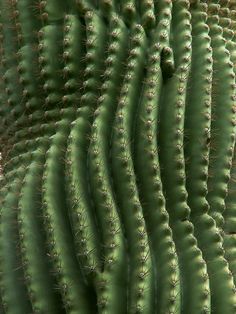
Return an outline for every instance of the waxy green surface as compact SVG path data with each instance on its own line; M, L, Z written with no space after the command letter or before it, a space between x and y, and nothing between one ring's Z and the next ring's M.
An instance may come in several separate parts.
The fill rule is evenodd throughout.
M235 146L236 122L236 1L228 0L205 1L197 0L95 0L0 0L0 144L2 176L0 183L0 314L96 314L236 314L236 151Z

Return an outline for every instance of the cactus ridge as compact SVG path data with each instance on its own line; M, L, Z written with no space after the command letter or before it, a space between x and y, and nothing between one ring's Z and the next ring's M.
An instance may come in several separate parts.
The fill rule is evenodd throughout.
M187 313L198 313L205 310L210 310L210 298L209 285L205 261L203 260L201 251L198 248L196 239L193 232L193 226L190 220L190 209L187 204L187 194L185 186L185 172L183 148L183 132L185 108L186 88L191 62L191 33L190 16L187 2L184 1L180 3L173 3L173 11L172 22L173 32L176 37L173 40L173 49L175 53L175 60L176 70L173 77L163 86L159 117L160 121L158 138L160 150L160 165L163 170L161 174L167 202L166 207L169 213L170 219L170 226L173 232L173 237L176 245L176 249L179 259L181 287L183 292L183 299L182 310ZM200 272L195 272L197 268ZM188 276L192 276L190 281Z
M150 311L151 305L153 306L153 298L152 289L153 283L151 267L151 259L146 228L135 180L134 167L132 159L133 149L131 141L134 128L131 118L134 113L138 95L136 91L140 89L142 74L144 70L144 64L145 50L147 43L144 30L141 25L136 25L133 30L133 34L130 40L130 48L126 71L121 89L113 127L113 133L111 149L111 159L114 181L114 185L119 207L126 234L127 240L129 264L128 265L128 311L131 313ZM136 281L136 289L131 288ZM138 232L141 228L142 233Z
M21 262L19 246L20 237L17 220L19 216L17 212L20 193L22 185L21 181L25 176L27 164L32 160L32 153L28 150L24 159L24 156L20 162L15 165L14 170L12 167L11 173L9 172L9 176L6 176L2 182L1 197L1 207L0 220L1 218L0 235L1 239L3 239L7 236L10 241L8 242L1 240L0 257L0 261L2 272L0 278L1 297L5 311L9 311L12 313L19 313L20 308L20 313L29 312L31 311L31 305L30 300L27 294L26 285L27 279L24 275ZM9 181L13 176L13 180Z
M233 110L235 94L234 90L235 76L233 69L233 65L230 59L229 53L225 46L222 27L218 23L218 17L212 14L212 17L207 20L210 28L210 34L213 51L213 60L220 58L216 65L213 61L213 70L212 101L214 105L212 108L212 114L214 118L211 123L212 135L211 139L210 158L209 169L210 175L208 179L208 192L207 197L210 207L210 213L216 221L218 227L222 229L223 221L222 213L225 208L224 202L227 192L227 186L230 174L235 138L235 123L233 115ZM221 85L223 91L229 86L229 92L225 93L221 93L217 84L217 93L216 91L214 82L218 82L220 80L226 85ZM228 105L227 109L222 110L221 101L226 101ZM220 115L221 119L216 119ZM217 155L214 153L217 149Z
M72 225L76 254L79 260L83 274L90 285L93 284L95 270L98 264L98 256L97 247L98 243L96 239L97 232L93 212L90 207L90 196L85 182L88 181L82 177L87 175L84 172L84 157L86 157L85 142L87 139L87 133L90 126L88 122L92 115L90 107L80 103L80 107L78 108L75 116L71 123L71 129L67 141L65 158L66 162L65 167L67 175L67 181L66 188L68 196L69 210L69 217ZM81 34L82 29L82 25L77 23L76 16L72 15L67 17L67 26L65 26L65 32L69 42L66 46L63 54L65 65L64 69L69 75L64 86L68 93L66 96L70 102L72 97L78 97L76 102L80 102L80 97L77 90L82 89L82 81L78 83L78 79L84 68L84 63L77 63L78 55L82 60L84 57L84 46L83 42L84 38ZM78 44L74 39L73 33L80 33ZM67 71L69 64L74 71ZM87 54L92 54L88 49Z
M20 313L29 312L31 311L31 306L29 298L28 298L25 284L26 280L23 273L19 256L19 250L18 246L19 238L19 234L14 231L16 228L17 215L16 211L21 184L22 173L15 171L15 177L10 186L6 183L4 196L4 200L1 204L1 226L0 230L1 246L0 263L2 272L0 278L0 285L2 301L3 301L4 310L13 313L19 313L20 308ZM9 240L6 244L3 240L7 236Z
M23 181L22 180L23 185L20 194L22 195L18 205L18 218L20 242L20 247L22 258L22 263L24 266L24 276L28 278L28 283L27 287L29 296L31 300L33 310L36 312L42 312L59 313L61 304L60 300L54 288L55 283L52 276L50 276L51 266L47 257L47 252L45 247L46 241L42 223L42 214L41 197L40 193L41 189L42 172L44 163L46 147L42 146L34 151L32 161L29 165Z
M91 131L91 136L88 155L88 166L90 175L91 193L94 199L99 228L102 232L101 236L103 249L102 252L103 260L100 266L104 274L98 280L97 285L101 292L98 292L98 303L101 300L106 300L106 304L101 304L107 311L122 311L118 305L120 300L117 296L125 298L125 290L122 286L126 283L126 277L123 269L126 263L125 246L121 223L118 212L118 207L114 199L114 192L112 184L111 171L109 163L110 159L110 144L111 140L110 136L112 123L114 119L116 106L118 104L114 101L118 96L118 88L121 83L123 71L121 69L127 56L126 45L128 38L127 30L122 20L116 15L111 16L109 32L110 34L110 41L107 48L109 54L105 60L105 68L103 74L104 81L101 87L101 95L98 99L97 109L94 112L94 118ZM123 307L125 311L125 302ZM102 284L105 280L106 284Z
M231 163L230 179L227 188L227 196L225 199L225 209L223 213L224 222L223 229L223 245L225 252L225 256L227 260L229 265L229 269L232 273L234 284L236 283L235 278L235 264L234 260L235 252L234 246L235 242L233 233L231 234L232 227L231 226L231 222L233 222L233 217L231 209L232 199L232 192L234 189L234 185L233 181L234 175L234 162L235 158L233 154L233 157ZM233 64L233 70L234 74L236 73L235 54L235 45L234 30L233 21L231 17L233 13L231 10L225 10L221 16L219 22L223 29L223 34L225 41L226 48L230 54L230 60ZM232 109L234 113L234 104ZM235 144L234 149L235 151Z
M76 117L72 122L70 134L68 138L67 153L67 170L69 174L69 180L71 185L69 193L72 199L73 206L78 211L76 215L79 216L73 218L74 214L72 210L71 216L74 221L74 227L77 243L79 240L79 233L81 229L81 223L86 221L90 224L91 232L90 237L95 230L93 211L89 207L91 206L90 201L90 188L87 187L85 182L88 182L87 173L79 173L85 169L83 169L87 159L89 140L91 136L91 126L93 119L93 113L96 107L96 100L98 96L98 90L94 90L93 87L100 88L101 83L98 79L103 65L102 51L104 51L106 47L105 40L106 36L103 22L99 16L94 14L92 11L88 11L86 15L86 49L86 53L83 58L86 65L84 71L84 80L81 84L80 88L81 92L81 96L79 100L81 106L77 111ZM88 211L90 213L92 221L88 222ZM103 40L97 42L97 37L101 36ZM92 265L84 265L88 267L87 272ZM85 248L81 248L85 253ZM82 246L86 245L86 241L83 245ZM92 251L97 250L93 248Z
M43 207L45 214L45 224L47 231L49 249L49 253L53 261L54 270L58 279L58 284L65 308L67 310L71 313L75 313L81 308L83 309L83 313L89 313L92 309L94 302L90 302L86 296L88 293L88 288L86 288L84 280L81 274L80 268L73 249L73 239L70 227L67 210L66 201L64 197L65 191L64 180L60 180L60 176L64 170L64 164L63 157L65 153L65 147L70 129L70 121L63 119L58 124L58 129L52 137L52 142L46 154L46 159L43 176L42 199ZM79 282L75 278L80 278Z
M231 270L233 276L234 282L235 285L236 281L236 267L235 258L236 254L235 249L236 240L235 235L235 202L234 204L235 196L235 147L234 149L234 153L231 171L229 184L228 185L228 194L226 198L225 203L226 208L224 214L224 218L225 222L223 230L224 232L223 237L224 243L223 241L225 251L225 255L228 261L230 270Z
M169 224L169 219L168 214L165 208L165 200L163 196L159 162L157 154L158 148L156 141L157 127L157 119L159 106L158 102L159 100L162 81L161 76L161 68L160 64L161 60L160 50L160 45L156 44L157 37L155 35L151 41L147 65L147 75L143 84L143 88L137 116L135 131L135 147L134 162L137 178L144 217L146 221L148 234L151 243L154 272L154 279L156 299L155 302L158 309L164 313L170 311L177 313L180 309L180 294L178 260L175 250L176 250ZM167 275L160 276L160 273ZM171 281L169 278L175 278Z
M194 231L204 258L207 264L210 284L210 290L213 291L211 300L212 308L215 312L220 311L220 307L217 302L224 303L225 296L221 291L227 291L227 302L223 307L226 312L226 306L232 311L232 304L228 297L232 290L232 281L228 274L229 270L223 249L221 236L216 224L209 214L209 205L206 199L207 191L208 169L209 162L211 127L212 105L212 82L214 78L211 42L211 37L209 37L209 26L205 23L207 22L206 7L199 5L192 10L192 18L196 21L193 25L193 48L192 65L189 84L189 91L187 95L187 100L185 120L186 143L185 148L186 168L187 181L186 183L188 194L188 202L191 209L190 217L194 225ZM195 123L195 128L191 128L189 117L194 117L191 122ZM220 287L216 282L220 282L226 284L224 288ZM204 42L201 38L201 45L199 45L200 38L204 33ZM195 151L202 151L198 156ZM196 74L200 79L194 79ZM198 109L194 105L198 102Z
M87 183L86 176L84 173L84 160L86 156L86 138L89 127L88 119L91 115L91 112L88 107L80 108L79 114L73 122L67 143L66 160L66 169L68 176L68 181L67 188L68 192L69 212L71 222L74 236L75 247L76 253L79 257L85 277L89 275L95 270L93 268L98 265L97 238L97 232L93 210L91 209L90 196L89 190L87 188ZM76 149L78 146L80 149Z
M0 172L0 312L8 314L52 313L89 314L182 314L234 314L236 310L236 254L235 195L236 151L235 147L236 1L232 0L123 0L0 0L0 149L1 153Z

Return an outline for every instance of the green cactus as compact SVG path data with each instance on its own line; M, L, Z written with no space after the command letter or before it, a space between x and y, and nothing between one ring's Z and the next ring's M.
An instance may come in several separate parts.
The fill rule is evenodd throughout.
M80 314L204 314L236 314L236 308L236 60L236 1L232 0L48 0L0 0L0 178L0 314L57 314L61 313Z

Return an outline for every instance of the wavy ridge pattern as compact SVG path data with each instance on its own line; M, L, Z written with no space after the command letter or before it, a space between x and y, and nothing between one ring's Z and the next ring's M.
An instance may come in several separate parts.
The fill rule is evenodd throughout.
M124 0L0 0L0 137L3 177L0 182L0 312L8 314L54 313L87 314L201 314L236 314L236 155L235 151L236 127L236 81L236 2L229 0L194 1L182 0Z

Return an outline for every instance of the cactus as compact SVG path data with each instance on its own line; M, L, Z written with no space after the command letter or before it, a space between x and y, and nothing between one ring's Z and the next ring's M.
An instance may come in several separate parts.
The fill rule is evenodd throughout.
M0 196L0 313L13 314L47 313L94 314L182 314L236 314L236 148L235 144L236 136L236 0L144 0L140 1L128 0L0 0L0 152Z

